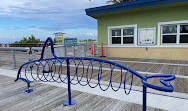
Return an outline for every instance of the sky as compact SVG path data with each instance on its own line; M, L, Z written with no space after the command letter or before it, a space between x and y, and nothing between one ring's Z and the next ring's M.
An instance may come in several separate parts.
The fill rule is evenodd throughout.
M79 40L86 39L96 39L97 37L97 22L98 21L93 18L86 15L85 10L87 8L101 6L106 5L106 1L109 1L107 0L90 0L92 1L86 0L1 0L0 3L0 43L7 43L20 40L24 37L28 37L32 34L37 38L44 40L48 37L54 37L53 33L60 32L67 33L63 36L67 37L71 37L75 38L76 36Z

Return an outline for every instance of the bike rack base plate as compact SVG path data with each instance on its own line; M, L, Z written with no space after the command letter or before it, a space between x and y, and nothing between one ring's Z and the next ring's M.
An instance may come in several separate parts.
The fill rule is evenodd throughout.
M64 101L63 100L63 105L67 106L76 104L78 102L76 100L72 99L71 100L71 104L69 104L69 99L68 99Z
M31 93L35 91L35 89L28 89L23 92L25 93Z

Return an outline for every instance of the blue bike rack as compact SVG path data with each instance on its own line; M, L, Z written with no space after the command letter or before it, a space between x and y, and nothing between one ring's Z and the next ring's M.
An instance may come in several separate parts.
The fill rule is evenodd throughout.
M97 58L81 57L57 57L54 51L53 43L51 38L50 37L45 41L41 54L41 58L37 60L33 60L23 64L19 69L18 71L17 78L15 81L16 82L17 80L21 80L27 83L28 89L24 92L26 93L30 93L34 91L34 89L30 89L30 83L33 82L50 82L65 83L65 80L67 80L68 88L68 99L63 102L64 105L72 105L76 103L77 101L71 98L71 84L75 85L79 84L83 86L89 85L92 88L96 88L98 85L102 91L106 91L109 87L111 87L113 91L118 91L123 83L124 87L124 90L127 95L131 92L131 90L133 82L133 75L137 76L138 77L142 80L143 86L143 111L146 111L146 107L147 87L157 90L162 91L169 92L173 92L173 87L168 81L174 80L176 76L169 74L159 74L144 76L137 72L121 64L107 60ZM110 74L110 80L108 85L106 89L103 89L100 82L102 78L102 67L104 63L109 64L111 69ZM112 77L115 66L121 69L121 80L118 88L115 90L112 84ZM94 62L94 61L99 63L98 76L98 83L94 86L93 87L90 83L93 76L93 66L92 62ZM45 47L48 41L50 41L52 56L53 54L53 58L48 58L44 59L44 53ZM163 78L159 81L165 86L159 86L148 83L147 80L151 78L158 78L156 77L161 77ZM129 71L132 75L130 88L128 94L126 91L126 78ZM74 63L76 67L75 73L72 79L70 77L70 63ZM80 66L80 64L82 64L83 72L81 77L79 79L78 74L78 69ZM66 77L62 79L63 71L62 73L63 64L65 65L66 63L66 68L67 72L66 73ZM86 84L81 83L82 80L85 72L86 72L86 77L87 81ZM84 62L82 61L88 61L88 67L84 66ZM88 77L89 69L91 69L92 70L91 75L92 76ZM59 64L58 71L57 70L55 64L57 63ZM30 79L28 76L27 71L30 70ZM37 71L35 75L37 77L34 77L33 71L35 70ZM72 83L73 79L77 81L77 83ZM49 71L44 70L47 66L49 69ZM126 70L125 74L124 76L122 70ZM52 70L52 68L54 65L56 69ZM41 68L42 70L42 75L40 72ZM74 62L76 61L80 61L78 63ZM36 66L36 69L34 69L34 66ZM87 68L87 70L84 70L84 68ZM58 74L58 76L55 75Z

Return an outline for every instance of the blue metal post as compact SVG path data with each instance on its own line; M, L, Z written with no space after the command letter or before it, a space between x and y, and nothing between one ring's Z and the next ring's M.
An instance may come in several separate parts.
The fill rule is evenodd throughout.
M146 101L147 97L146 99L147 94L146 96L147 92L147 87L143 85L143 111L146 111L146 107L148 106L146 104L147 102L146 103L147 99Z
M73 99L71 99L71 89L70 76L70 72L69 59L66 60L67 64L67 70L68 84L68 99L63 102L64 105L75 105L73 104L77 103L77 101Z
M70 72L69 59L67 59L67 69L68 83L68 93L69 105L71 105L71 92L70 79Z

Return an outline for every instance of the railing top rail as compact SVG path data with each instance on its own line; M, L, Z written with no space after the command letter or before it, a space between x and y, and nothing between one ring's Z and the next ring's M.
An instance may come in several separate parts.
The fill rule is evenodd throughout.
M0 47L0 50L28 50L30 48L28 47ZM32 47L33 50L41 50L43 48L41 47Z

